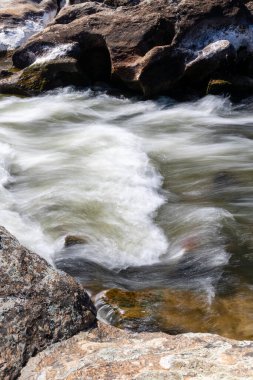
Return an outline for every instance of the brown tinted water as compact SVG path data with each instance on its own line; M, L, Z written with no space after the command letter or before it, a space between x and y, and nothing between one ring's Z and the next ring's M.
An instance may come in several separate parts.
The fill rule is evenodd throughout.
M97 297L97 304L100 308L100 316L109 318L109 322L118 327L136 331L163 331L171 334L175 334L187 332L206 332L219 334L234 339L253 339L253 321L252 317L253 309L253 298L252 289L247 288L239 290L233 294L225 296L218 296L213 299L211 303L208 303L205 294L199 294L195 292L165 289L147 290L132 292L115 289L104 292Z

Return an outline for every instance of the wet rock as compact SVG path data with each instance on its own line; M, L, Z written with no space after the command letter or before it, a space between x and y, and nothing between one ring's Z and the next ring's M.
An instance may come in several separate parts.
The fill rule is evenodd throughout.
M15 72L10 76L9 74L7 79L0 82L0 91L3 93L11 93L31 96L32 95L36 95L55 88L72 85L85 85L89 84L89 80L80 69L76 60L72 58L65 58L51 61L40 64L36 64L28 67L22 71Z
M184 76L189 80L196 82L200 81L207 77L213 72L222 66L232 65L236 58L236 53L235 49L231 43L227 40L221 40L210 44L198 53L198 56L194 60L187 63Z
M220 79L217 79L213 80L213 79L209 81L207 88L207 95L224 95L231 94L232 88L232 83L229 81L224 80Z
M141 0L98 0L98 2L114 7L127 6L131 6L139 4ZM72 5L85 3L91 1L89 0L69 0L69 5Z
M62 8L61 10L56 17L54 22L58 24L68 24L74 21L75 20L85 16L87 16L98 13L108 8L103 4L104 3L100 4L96 2L88 1L87 2L83 2L79 4Z
M73 235L67 235L65 238L65 247L69 247L71 246L83 244L87 244L88 242L89 241L85 238L81 236Z
M18 68L24 68L32 64L43 52L46 47L53 49L64 44L75 44L79 52L74 57L91 82L96 81L110 82L141 93L148 97L161 94L173 94L177 91L196 90L203 94L210 79L218 78L224 78L229 75L251 75L252 70L253 38L252 17L251 13L242 0L206 0L197 2L192 0L169 2L165 0L150 1L110 0L103 2L75 1L73 5L64 6L53 22L43 31L34 36L13 54L13 63Z
M235 98L240 98L248 96L253 93L253 78L243 75L236 75L238 76L231 77L227 80L219 79L210 80L207 87L207 94L218 95L231 95Z
M172 336L161 333L144 333L138 334L128 333L100 323L98 328L86 333L81 333L65 342L53 346L31 359L21 374L20 380L57 379L67 380L82 379L104 380L109 379L121 380L134 379L138 380L145 379L151 380L166 379L174 380L181 379L189 380L214 379L234 380L233 379L249 380L253 378L252 366L253 342L247 341L236 341L223 338L217 335L203 334L189 334Z
M156 60L163 69L163 73L156 69L156 93L159 87L165 87L163 83L166 79L165 73L173 71L172 67L167 70L166 64L172 66L175 62L176 51L168 55L168 51L162 51L158 47L171 44L174 34L174 26L171 20L164 2L160 1L156 7L146 3L141 10L135 6L117 10L104 5L87 3L66 8L60 12L53 25L49 27L37 37L33 39L23 48L18 50L13 57L14 66L24 67L30 64L29 57L30 53L38 55L43 44L51 42L56 44L74 41L78 43L83 56L82 62L88 65L93 54L85 54L89 40L89 35L102 39L109 54L109 60L107 55L100 54L99 62L110 69L110 74L107 78L117 82L141 92L151 87L148 82L150 68ZM155 52L150 52L154 47L157 47ZM167 81L170 86L171 78L171 77ZM142 74L142 80L138 80ZM152 77L152 84L155 81ZM146 53L150 54L145 57Z
M253 1L249 0L250 1L245 1L243 2L247 5L246 6L251 13L252 15L253 13Z
M234 76L231 80L235 94L237 92L239 95L240 93L243 95L251 94L253 90L253 78L243 75L236 75L238 76Z
M69 276L53 269L45 260L21 246L17 240L1 226L0 231L1 242L0 253L0 275L1 279L0 300L0 329L1 333L0 350L0 378L6 380L16 378L29 358L44 349L51 344L70 337L78 332L94 326L96 320L94 307L89 297L82 287Z

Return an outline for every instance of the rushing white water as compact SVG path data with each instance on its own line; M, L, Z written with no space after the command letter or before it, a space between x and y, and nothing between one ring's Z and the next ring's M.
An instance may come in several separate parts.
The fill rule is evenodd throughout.
M161 185L161 177L152 167L138 137L127 131L115 126L108 125L101 120L92 120L97 112L91 108L100 100L89 99L87 92L84 97L80 94L71 106L71 95L57 96L54 101L52 96L31 100L10 99L2 103L0 121L10 126L13 122L16 128L0 129L1 141L5 142L5 149L1 152L5 174L5 183L11 177L5 171L17 170L17 177L13 178L14 183L11 192L4 190L9 201L8 207L12 215L5 218L7 227L23 240L28 243L34 225L33 221L38 222L56 239L68 234L83 234L89 238L90 242L85 249L85 255L99 262L112 267L117 266L140 265L144 260L148 265L154 262L166 251L168 244L162 232L152 221L153 214L164 201L164 197L157 192ZM43 240L49 240L43 237L40 229L36 226L37 233L28 245L44 256ZM70 124L61 120L61 112L67 110L68 115L79 113L83 107L87 114L84 119ZM46 245L46 257L54 252L56 245L52 244L51 250ZM10 114L7 107L15 100L15 110ZM29 218L31 230L27 230L27 218ZM6 144L10 138L15 147ZM13 208L20 211L13 216ZM11 217L16 217L12 226ZM27 187L27 179L30 183Z
M204 288L211 297L226 265L231 258L230 237L252 243L248 227L252 218L252 161L253 157L252 118L250 112L232 106L228 100L217 97L207 97L197 102L177 104L166 98L155 101L143 101L121 97L110 96L103 92L83 91L79 92L69 89L34 98L1 97L0 102L0 161L1 223L26 245L50 261L70 259L79 267L81 259L114 271L114 275L122 269L154 265L163 265L154 276L151 270L139 280L135 272L128 272L128 286L150 286L152 281L162 284L182 281L184 285ZM63 249L65 235L78 235L86 238L86 244ZM116 284L123 282L115 277Z

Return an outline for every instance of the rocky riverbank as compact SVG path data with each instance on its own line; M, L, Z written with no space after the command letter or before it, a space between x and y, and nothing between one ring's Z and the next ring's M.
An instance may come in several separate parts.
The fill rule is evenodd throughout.
M0 227L0 330L1 334L0 347L0 378L5 380L17 378L21 369L26 363L30 357L41 351L51 344L70 337L82 330L88 329L96 324L96 311L88 295L82 287L76 283L74 279L62 272L57 272L43 259L20 245L18 241L2 227Z
M10 10L2 15L2 35L6 36L13 32L14 25L25 18L33 20L43 11L43 30L27 39L29 35L24 33L23 39L15 39L16 43L4 44L6 51L21 46L13 53L13 67L0 72L0 92L33 95L58 87L72 85L83 86L107 83L142 94L147 97L163 94L176 95L194 94L203 95L207 93L231 93L236 96L251 95L253 87L252 45L253 29L252 3L238 0L173 1L163 0L154 1L138 0L91 2L77 0L69 2L42 1L35 13L33 1L29 1L29 7L22 5L19 11ZM37 31L34 27L31 35Z
M206 334L189 334L172 336L161 333L149 333L133 334L100 323L97 328L85 333L81 333L67 341L54 345L30 360L28 364L21 373L20 380L47 380L51 379L74 380L81 379L104 380L108 379L123 380L160 380L164 379L175 380L216 380L220 379L229 380L253 380L253 366L252 362L253 348L253 342L229 340L216 335Z
M94 306L82 287L66 274L56 271L37 255L22 247L14 237L1 227L0 232L1 242L0 253L1 288L0 311L1 350L0 371L1 379L16 379L22 369L20 380L50 380L58 378L72 380L82 378L101 379L181 379L239 379L248 380L253 379L253 366L252 362L253 348L253 341L236 341L223 338L217 335L192 333L173 336L162 333L131 333L99 323L97 327ZM83 330L88 330L69 339L68 338ZM55 343L67 339L65 342Z

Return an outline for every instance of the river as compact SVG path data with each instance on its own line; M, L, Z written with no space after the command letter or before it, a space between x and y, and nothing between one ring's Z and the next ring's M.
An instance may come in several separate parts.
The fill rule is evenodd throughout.
M253 100L249 99L234 105L226 98L210 96L195 101L179 103L165 96L154 101L117 95L101 89L79 91L69 88L30 99L11 96L0 96L0 181L1 223L25 245L59 268L75 276L99 302L105 289L116 288L126 290L145 298L145 293L160 291L159 308L142 305L146 320L140 319L144 329L153 329L152 322L159 329L170 331L170 311L167 306L173 304L173 326L177 325L177 331L203 331L216 332L236 338L253 338L253 332L253 124ZM68 235L82 237L84 244L64 246L64 239ZM225 321L220 327L219 318L227 318L235 327L227 333ZM213 304L216 311L211 323L207 322ZM100 315L109 321L111 313L104 310ZM159 322L153 318L159 309L159 315L166 314ZM185 312L188 323L181 321ZM167 296L173 293L178 302ZM129 318L127 327L132 326Z

